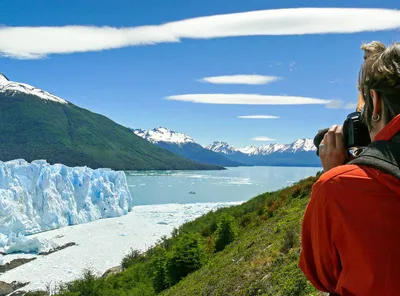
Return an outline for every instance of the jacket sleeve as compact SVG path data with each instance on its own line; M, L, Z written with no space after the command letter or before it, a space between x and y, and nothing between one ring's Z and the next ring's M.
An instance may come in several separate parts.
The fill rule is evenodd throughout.
M301 252L299 266L310 282L319 290L326 292L335 293L338 279L341 269L341 262L333 240L333 234L335 231L335 224L339 226L337 219L333 219L334 214L329 204L330 198L334 195L329 196L329 192L338 194L338 188L332 188L335 184L329 184L320 180L313 187L310 201L306 209L302 226L302 250Z

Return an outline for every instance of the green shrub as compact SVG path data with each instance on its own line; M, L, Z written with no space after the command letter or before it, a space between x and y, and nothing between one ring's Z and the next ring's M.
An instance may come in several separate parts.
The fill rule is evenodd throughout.
M289 228L285 233L283 244L280 250L282 253L286 253L292 248L293 248L296 242L298 236L296 230L293 228Z
M241 227L245 227L249 225L252 221L253 220L253 216L252 213L247 213L240 219L239 223Z
M173 247L172 252L168 254L166 262L166 279L169 284L173 285L180 281L184 277L190 273L200 268L204 262L205 252L201 236L198 234L186 234L180 238Z
M27 293L23 296L48 296L49 294L43 291L32 291Z
M139 262L143 262L144 258L144 255L139 251L131 248L131 250L122 260L121 265L124 270L132 266L136 263Z
M70 283L64 284L60 286L58 295L61 296L103 296L104 294L102 293L104 281L102 278L98 278L91 270L88 269L84 271L82 278L77 280Z
M217 252L221 251L229 244L235 240L238 234L237 227L234 218L229 215L225 214L223 215L222 215L221 219L218 224L218 227L216 231L215 250Z
M166 263L167 253L165 249L166 248L157 248L157 249L154 253L151 264L152 274L152 284L154 289L156 293L158 293L162 291L167 288L168 288L168 284L166 281Z

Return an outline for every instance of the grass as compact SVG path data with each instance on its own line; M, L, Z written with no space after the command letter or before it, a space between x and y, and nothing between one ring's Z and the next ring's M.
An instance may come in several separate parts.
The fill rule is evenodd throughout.
M301 181L290 187L271 193L262 194L241 205L223 208L205 215L174 230L170 238L162 237L156 245L143 254L133 250L123 261L123 272L105 277L96 277L91 273L85 272L82 278L61 287L57 296L147 295L178 296L221 295L324 295L313 288L304 276L298 266L300 251L300 242L301 222L309 197L313 183L317 180L318 175ZM234 229L234 234L222 251L216 252L215 245L216 237L221 231L221 224L226 229ZM180 272L178 278L176 272Z

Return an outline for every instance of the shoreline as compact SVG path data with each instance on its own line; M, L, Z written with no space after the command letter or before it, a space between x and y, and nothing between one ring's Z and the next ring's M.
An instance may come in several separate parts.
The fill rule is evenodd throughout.
M23 289L28 291L40 289L44 289L47 284L69 281L79 278L85 268L92 268L100 275L113 267L120 265L122 258L133 248L144 252L164 235L169 236L174 229L185 223L193 220L210 211L223 207L240 204L239 202L229 202L227 203L210 203L174 204L143 206L136 206L131 212L126 215L114 218L102 219L96 221L62 228L33 235L33 236L53 240L59 245L74 241L76 246L58 251L45 256L39 256L34 260L0 275L0 280L9 283L16 281L30 283ZM161 224L158 222L166 222Z

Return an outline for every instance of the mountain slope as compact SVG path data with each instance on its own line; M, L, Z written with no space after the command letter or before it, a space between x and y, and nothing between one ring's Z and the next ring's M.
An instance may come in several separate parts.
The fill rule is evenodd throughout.
M230 167L244 165L239 162L231 160L225 156L205 148L196 142L186 134L175 132L163 127L159 127L148 131L140 129L133 130L134 133L152 143L156 144L160 147L175 153L183 157L199 162Z
M198 270L190 274L175 285L160 294L164 296L175 295L186 296L203 295L324 295L314 289L302 273L298 266L301 245L300 241L301 223L309 198L312 184L316 181L316 177L311 177L288 188L271 193L262 194L241 205L220 210L201 217L183 226L179 231L195 231L218 221L224 213L232 215L239 225L239 237L222 251L217 253L203 266Z
M229 159L250 165L263 166L320 166L320 160L316 154L316 149L313 144L312 139L300 139L290 144L271 144L259 146L251 146L240 148L236 148L225 142L215 142L205 148L225 156Z
M25 84L10 82L5 76L0 74L0 160L5 161L22 158L30 162L36 159L46 159L50 164L57 163L62 163L68 166L87 166L93 168L105 167L120 170L176 169L221 169L220 167L197 163L180 157L175 154L158 147L133 134L131 130L118 124L104 116L79 107L73 104L48 93Z

